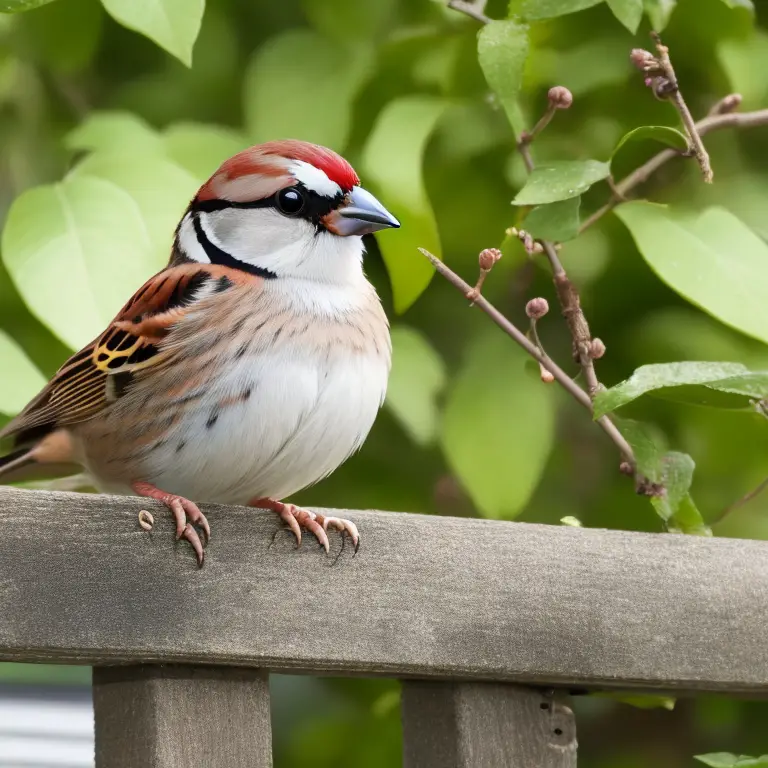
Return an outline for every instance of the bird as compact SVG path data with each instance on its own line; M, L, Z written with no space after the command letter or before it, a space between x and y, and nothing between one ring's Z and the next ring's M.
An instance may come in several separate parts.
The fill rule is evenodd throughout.
M383 403L391 365L389 323L378 295L363 271L364 235L401 226L397 219L364 187L350 164L333 150L303 141L284 139L253 146L227 159L199 189L176 227L168 265L139 288L96 339L69 358L36 397L0 432L0 439L13 438L12 449L0 459L0 482L13 482L46 473L66 474L84 470L101 492L159 499L175 519L176 538L188 541L201 568L212 531L199 502L245 505L271 510L291 529L300 547L303 530L312 533L328 553L328 530L350 537L357 552L359 532L353 521L314 513L284 500L329 475L362 446Z

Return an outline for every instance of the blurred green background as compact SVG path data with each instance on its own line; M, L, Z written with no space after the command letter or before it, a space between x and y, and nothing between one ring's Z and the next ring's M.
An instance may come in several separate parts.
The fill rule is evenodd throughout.
M557 305L546 264L504 237L506 228L520 224L526 211L509 204L527 178L507 118L477 62L478 23L435 0L170 0L167 27L136 16L127 0L58 0L26 12L0 16L0 217L4 220L0 287L0 420L13 415L77 345L88 342L144 279L165 264L174 226L198 185L229 155L259 140L290 137L318 141L343 153L406 226L369 247L367 266L393 324L395 355L390 398L363 450L326 481L296 499L312 505L496 517L554 524L571 515L585 525L661 532L663 522L618 471L616 449L556 385L544 385L508 339L432 271L414 248L426 245L472 283L480 249L504 245L504 257L488 278L484 294L523 328L525 301L541 294ZM609 160L621 135L640 125L678 125L676 111L652 96L628 58L632 47L650 47L648 17L632 35L600 0L550 0L581 11L532 23L520 103L529 125L543 111L549 86L564 85L575 95L572 109L559 114L533 147L537 160ZM768 368L768 332L742 334L688 302L658 278L619 219L611 215L562 249L561 258L580 292L593 331L608 347L596 368L602 382L615 385L642 364L689 360L738 361L755 370ZM279 768L388 768L401 764L398 686L393 682L274 676L275 765ZM766 753L766 705L716 698L677 702L674 710L636 708L604 698L577 698L581 765L590 768L693 766L692 755L704 752ZM744 111L768 106L768 3L741 0L644 0L656 24L669 21L664 33L686 98L696 117L731 90L744 94ZM767 474L768 424L751 410L715 410L643 397L621 414L655 425L671 448L691 454L697 465L691 493L708 522ZM768 128L714 133L707 137L716 183L707 188L694 161L674 160L642 188L642 194L684 217L716 204L730 211L762 240L768 238ZM713 525L715 535L768 539L768 493ZM88 670L0 664L0 680L88 683ZM574 377L568 332L555 309L538 326L546 350ZM652 141L626 144L612 162L618 180L661 148ZM592 212L611 195L603 181L582 196L582 211ZM486 14L505 19L506 3L489 0ZM36 4L26 0L8 0L0 8Z

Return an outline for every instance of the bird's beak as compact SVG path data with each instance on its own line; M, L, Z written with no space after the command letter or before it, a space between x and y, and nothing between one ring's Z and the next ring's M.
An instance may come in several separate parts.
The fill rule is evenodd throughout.
M380 202L371 194L357 185L347 196L343 205L326 216L324 220L327 229L340 236L361 235L369 234L387 228L400 228L400 222L388 212Z

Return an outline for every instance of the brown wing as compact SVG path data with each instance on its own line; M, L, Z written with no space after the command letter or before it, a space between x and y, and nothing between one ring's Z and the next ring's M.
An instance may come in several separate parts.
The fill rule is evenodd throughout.
M217 290L224 290L244 278L235 271L220 266L197 264L185 264L170 267L156 275L137 291L104 332L99 337L69 359L36 398L0 432L0 439L14 435L16 446L36 440L57 428L90 419L124 394L136 374L143 370L162 363L164 356L160 344L173 325L181 319L193 304L204 284L214 281Z

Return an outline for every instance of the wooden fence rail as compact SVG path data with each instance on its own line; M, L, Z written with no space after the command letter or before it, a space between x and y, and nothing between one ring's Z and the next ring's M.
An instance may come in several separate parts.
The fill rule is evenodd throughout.
M669 691L679 695L709 691L763 697L768 693L768 542L658 535L388 513L344 511L361 529L362 545L357 557L335 545L329 558L308 538L299 551L271 514L231 507L205 506L213 532L204 569L198 570L188 545L174 544L171 519L158 504L132 498L0 489L0 660L93 664L98 768L258 767L271 765L267 671L403 678L405 768L569 768L575 765L575 734L569 710L559 697L526 687ZM156 523L151 534L137 525L140 508L152 509Z

